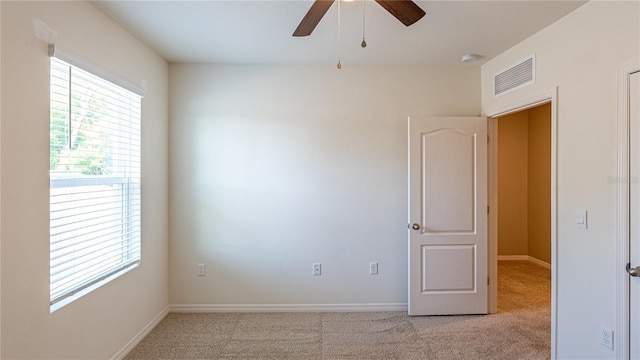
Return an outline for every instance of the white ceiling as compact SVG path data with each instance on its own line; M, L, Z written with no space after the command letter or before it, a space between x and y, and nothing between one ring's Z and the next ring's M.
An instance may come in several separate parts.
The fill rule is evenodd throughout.
M363 1L341 2L341 35L338 41L337 2L333 4L311 36L295 38L291 35L311 5L313 0L246 1L240 0L213 0L209 1L91 1L94 5L155 50L169 62L202 63L279 64L336 64L340 52L341 64L419 65L459 65L462 54L473 53L481 55L481 60L467 66L478 66L571 12L586 2L565 0L545 1L536 0L486 1L436 1L414 0L428 14L412 26L406 27L374 1L364 0L367 48L361 48L363 21Z

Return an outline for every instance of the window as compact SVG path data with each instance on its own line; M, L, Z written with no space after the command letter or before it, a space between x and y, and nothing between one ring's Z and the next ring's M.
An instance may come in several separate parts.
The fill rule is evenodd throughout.
M141 259L140 230L140 140L141 96L52 56L50 66L50 301L52 311L68 303L118 276L137 265Z

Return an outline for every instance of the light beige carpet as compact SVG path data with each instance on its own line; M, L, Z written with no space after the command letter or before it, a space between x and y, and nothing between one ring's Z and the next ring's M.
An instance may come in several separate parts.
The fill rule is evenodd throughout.
M528 262L499 262L499 314L479 316L443 316L409 317L403 312L309 313L170 313L125 359L315 359L319 360L344 359L549 359L550 352L550 271Z

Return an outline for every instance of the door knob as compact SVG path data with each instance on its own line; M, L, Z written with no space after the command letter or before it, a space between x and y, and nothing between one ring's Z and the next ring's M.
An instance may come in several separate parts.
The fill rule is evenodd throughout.
M419 230L420 229L420 225L416 223L414 223L411 225L411 229L415 230Z
M635 277L640 277L640 266L634 267L636 268L631 268L629 262L626 266L626 270L629 274L630 276Z

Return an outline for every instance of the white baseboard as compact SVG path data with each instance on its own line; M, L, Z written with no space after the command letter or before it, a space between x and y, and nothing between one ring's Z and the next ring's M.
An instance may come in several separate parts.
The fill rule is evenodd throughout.
M408 308L406 303L379 303L374 304L178 304L170 305L169 311L177 313L196 313L233 312L362 312L369 311L373 312L394 311L407 311Z
M551 269L551 264L539 259L529 256L528 259L529 261L534 263L534 264L538 265L547 269Z
M529 261L539 266L543 267L547 269L551 269L551 264L539 259L526 255L498 255L498 261Z
M125 346L112 357L112 360L120 360L124 358L143 338L151 332L151 331L169 312L170 306L166 306L163 310L150 321L137 335L128 342Z

